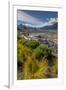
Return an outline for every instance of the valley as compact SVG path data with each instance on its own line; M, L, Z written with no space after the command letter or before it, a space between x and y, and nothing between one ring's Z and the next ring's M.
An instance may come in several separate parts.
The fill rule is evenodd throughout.
M57 31L55 30L40 30L42 31L38 30L35 30L31 31L27 30L27 31L24 30L23 32L21 31L22 32L18 31L18 35L19 35L23 38L30 40L34 40L38 41L43 44L45 44L51 49L53 54L56 55L58 54L58 50L57 52L58 47L57 49L58 44L57 41L58 43L57 39L58 41Z

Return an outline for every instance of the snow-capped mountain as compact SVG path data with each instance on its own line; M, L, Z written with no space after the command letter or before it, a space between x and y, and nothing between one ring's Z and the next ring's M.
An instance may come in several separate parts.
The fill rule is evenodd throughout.
M46 30L52 29L57 30L58 26L58 23L56 22L48 24L50 25L44 24L45 25L36 26L30 23L21 21L17 21L17 27L21 29L26 28L31 29L35 29L33 28L37 29L41 29Z

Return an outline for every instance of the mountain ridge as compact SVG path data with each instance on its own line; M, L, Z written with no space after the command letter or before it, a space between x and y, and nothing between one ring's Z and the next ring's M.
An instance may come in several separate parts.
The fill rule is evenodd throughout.
M25 22L18 20L17 23L17 28L22 29L27 28L32 30L33 29L37 29L35 30L40 29L46 30L53 29L57 30L58 28L58 22L53 23L52 25L48 25L40 27L35 27L34 25L34 27L29 24L31 23Z

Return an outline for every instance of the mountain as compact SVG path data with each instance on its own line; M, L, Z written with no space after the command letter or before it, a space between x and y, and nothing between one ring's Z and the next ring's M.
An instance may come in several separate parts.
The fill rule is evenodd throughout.
M30 23L18 20L17 23L17 28L20 30L29 28L27 29L31 30L36 29L37 30L41 30L39 29L46 30L57 30L58 28L58 22L53 23L53 24L40 27L38 26L39 27L34 26Z
M51 29L56 30L58 29L58 23L57 22L52 25L43 27L41 29L49 30L49 29L53 30Z

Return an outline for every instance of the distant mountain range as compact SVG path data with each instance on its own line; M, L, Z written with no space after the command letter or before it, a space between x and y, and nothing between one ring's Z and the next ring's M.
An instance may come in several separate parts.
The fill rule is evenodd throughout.
M40 29L51 30L49 29L57 30L58 28L58 23L57 22L52 25L43 27Z
M53 23L53 24L40 27L33 26L31 23L25 22L18 20L17 23L17 28L20 30L28 28L30 30L36 29L37 30L41 30L39 29L46 30L57 30L58 28L58 22Z

